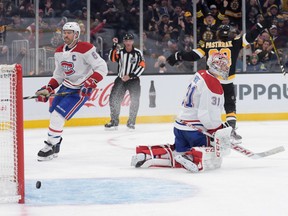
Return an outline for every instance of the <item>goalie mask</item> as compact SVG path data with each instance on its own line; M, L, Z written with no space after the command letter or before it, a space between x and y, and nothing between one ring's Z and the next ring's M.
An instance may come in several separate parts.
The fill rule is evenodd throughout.
M207 59L207 64L209 68L208 71L216 75L221 77L225 80L229 79L228 78L230 66L229 68L228 64L229 66L229 61L227 56L226 55L219 52L217 52L209 56L208 61Z
M217 35L218 39L225 42L226 41L229 39L230 26L228 25L220 25L217 31Z
M69 22L65 23L63 27L63 31L68 30L74 31L74 40L78 40L80 36L80 27L78 23L76 22ZM78 32L78 36L77 37L76 32Z

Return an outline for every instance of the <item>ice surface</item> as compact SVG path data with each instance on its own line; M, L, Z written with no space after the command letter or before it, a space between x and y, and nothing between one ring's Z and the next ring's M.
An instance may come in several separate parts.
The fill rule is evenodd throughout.
M58 158L48 162L37 162L37 151L43 147L47 131L43 129L37 129L25 130L25 167L26 189L26 204L0 204L0 216L81 216L91 215L104 216L148 216L179 216L183 215L244 216L288 216L288 149L284 152L266 158L255 160L243 156L233 151L223 162L221 169L195 174L190 173L184 169L157 168L145 169L137 169L130 166L130 161L137 145L146 145L173 143L173 124L137 124L135 132L128 132L125 125L120 125L118 131L104 131L104 126L86 127L65 127L61 151ZM287 149L287 121L272 121L268 122L238 122L238 133L243 136L243 146L256 152L261 152L282 145ZM35 185L38 180L42 182L41 189L36 189Z

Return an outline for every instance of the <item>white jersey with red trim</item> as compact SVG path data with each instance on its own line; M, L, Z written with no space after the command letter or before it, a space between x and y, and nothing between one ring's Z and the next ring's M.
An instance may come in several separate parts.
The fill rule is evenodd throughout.
M87 42L78 42L73 48L67 51L67 45L63 45L57 48L55 55L55 69L53 74L53 78L57 80L58 83L63 85L69 88L75 89L79 89L85 80L89 77L95 72L99 73L103 77L107 75L108 71L107 64L100 56L96 51L96 47L91 44Z
M182 103L180 112L175 123L175 127L181 130L194 130L194 129L183 124L181 121L185 121L190 123L201 128L208 129L214 129L218 127L222 124L221 116L224 106L224 96L223 89L218 79L211 74L205 70L198 71L193 77L192 81L189 86L185 97Z

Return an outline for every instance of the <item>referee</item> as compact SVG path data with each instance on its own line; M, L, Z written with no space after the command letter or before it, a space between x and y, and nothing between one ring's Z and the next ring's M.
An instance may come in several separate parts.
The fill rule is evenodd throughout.
M112 49L109 53L109 60L118 63L118 75L114 82L111 92L109 100L110 106L110 113L111 119L109 123L105 124L105 129L110 129L117 130L119 122L119 117L120 113L121 103L124 97L126 90L128 90L130 95L131 101L129 112L129 118L127 122L127 127L130 129L135 129L135 123L139 107L140 91L141 93L140 81L139 77L143 72L145 68L145 63L142 52L138 49L133 46L134 42L134 35L127 33L123 38L124 47L118 50L117 47L118 39L113 37L113 45Z

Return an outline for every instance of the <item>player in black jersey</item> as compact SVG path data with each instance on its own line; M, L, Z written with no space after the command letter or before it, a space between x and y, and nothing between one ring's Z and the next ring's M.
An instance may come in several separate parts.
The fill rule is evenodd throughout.
M229 65L230 67L228 80L224 80L219 77L221 83L224 91L225 103L224 107L226 112L226 120L233 129L232 136L236 141L241 141L242 137L235 132L236 124L236 100L233 81L235 77L236 63L239 53L243 46L245 46L253 42L262 31L266 28L270 27L268 22L265 21L261 23L257 23L257 28L245 34L238 36L233 39L229 37L230 27L229 25L222 25L218 28L217 33L217 39L215 40L207 41L203 44L200 45L200 47L189 52L180 51L175 53L171 55L167 58L167 62L172 66L181 61L196 61L200 59L205 56L208 58L211 55L216 52L224 53L228 58L230 63Z

